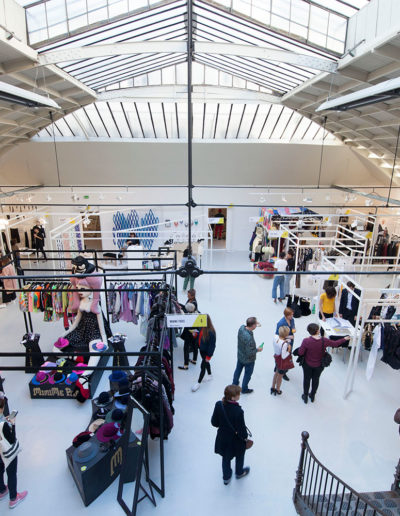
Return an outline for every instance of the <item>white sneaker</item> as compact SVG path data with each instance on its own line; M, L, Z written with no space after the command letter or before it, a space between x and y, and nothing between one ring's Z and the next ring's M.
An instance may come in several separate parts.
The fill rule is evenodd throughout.
M213 380L213 377L211 373L210 375L206 375L204 379L205 381L209 381Z
M200 383L197 383L193 385L191 390L193 391L191 392L196 392L200 387Z

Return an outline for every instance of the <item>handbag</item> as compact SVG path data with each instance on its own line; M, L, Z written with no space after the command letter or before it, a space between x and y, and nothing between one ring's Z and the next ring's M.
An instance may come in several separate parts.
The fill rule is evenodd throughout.
M7 440L0 437L0 455L6 469L16 457L21 450L18 439L16 439L14 444L10 444ZM4 422L0 423L0 435L2 435L3 426L9 422Z
M321 361L322 368L329 367L332 361L332 357L331 354L326 351L324 343L324 338L322 338L322 342L323 350L325 350L324 354Z
M254 444L254 440L253 440L248 437L252 437L252 434L246 425L246 429L248 436L247 438L242 438L239 436L237 431L236 431L231 423L228 418L223 405L223 401L220 402L225 419L232 430L237 437L245 442L245 448L246 450L250 449L253 445Z
M291 353L284 359L282 359L282 356L283 345L282 343L281 354L281 355L274 355L276 365L277 369L282 370L288 370L294 368L294 366Z

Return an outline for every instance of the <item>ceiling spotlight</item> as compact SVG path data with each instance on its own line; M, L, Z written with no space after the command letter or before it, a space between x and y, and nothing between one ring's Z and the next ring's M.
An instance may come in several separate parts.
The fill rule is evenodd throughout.
M32 196L28 196L27 198L27 202L31 203L32 201Z
M283 194L282 196L282 202L287 202L287 200L285 196Z
M266 202L266 200L264 196L262 195L259 200L259 201L261 204L265 204Z
M53 198L49 195L46 196L47 201L51 201L52 199Z
M365 205L367 206L371 206L372 204L372 200L368 198L365 200Z
M75 200L75 202L79 200L79 196L78 195L74 193L71 197L74 202Z
M331 196L329 195L330 194L326 195L325 199L327 200L325 201L330 201L331 200Z
M90 221L91 223L89 216L86 214L82 222L85 228L86 227L90 224Z
M345 199L344 198L345 202L349 202L350 198L348 194L346 194Z
M105 198L106 197L102 194L99 195L99 200L104 200Z
M308 197L304 197L303 199L303 203L304 202L312 203L313 202L312 198Z
M122 200L122 196L119 195L115 198L119 201L121 201Z

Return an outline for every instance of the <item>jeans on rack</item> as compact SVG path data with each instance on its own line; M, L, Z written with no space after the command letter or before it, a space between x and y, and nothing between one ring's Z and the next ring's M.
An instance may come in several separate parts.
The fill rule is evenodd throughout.
M246 392L248 389L248 384L250 381L252 374L254 370L255 362L252 362L248 364L242 364L238 359L236 368L233 377L232 385L239 385L239 381L243 368L245 369L242 385L242 392Z
M208 375L211 375L211 367L209 361L206 360L206 353L200 350L200 353L202 360L200 368L200 374L198 379L198 383L201 383L204 377L206 370L207 370Z
M228 480L230 479L232 475L231 462L232 459L223 456L222 458L222 462L223 480ZM236 461L235 468L235 474L240 476L243 472L243 468L245 452L244 452L235 457Z
M6 484L4 482L4 472L7 471L7 481L9 492L9 496L10 500L14 500L17 495L17 462L18 458L17 457L8 465L7 469L0 457L0 493L4 492L6 488Z
M284 286L285 277L282 275L275 275L272 290L272 298L276 300L277 296L278 285L280 290L280 294L279 299L283 299L285 297Z

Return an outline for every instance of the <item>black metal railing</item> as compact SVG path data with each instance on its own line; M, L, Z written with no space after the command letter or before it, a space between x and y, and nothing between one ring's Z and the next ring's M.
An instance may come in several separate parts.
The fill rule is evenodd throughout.
M293 500L296 510L300 515L337 516L346 516L350 515L359 516L369 516L386 515L362 494L358 493L325 467L314 455L308 443L309 432L302 432L302 438L300 459L296 475L296 482L293 494Z

